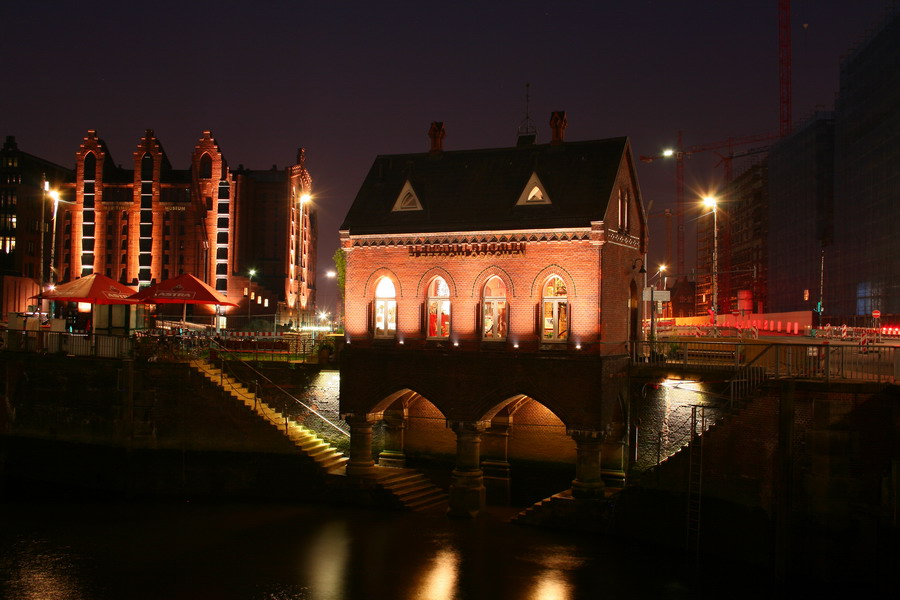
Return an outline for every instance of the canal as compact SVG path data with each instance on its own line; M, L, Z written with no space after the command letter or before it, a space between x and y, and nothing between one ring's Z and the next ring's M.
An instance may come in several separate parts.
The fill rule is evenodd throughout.
M0 599L80 600L133 599L349 600L362 599L416 600L493 599L569 600L608 597L676 599L726 595L731 598L755 598L772 592L772 577L751 567L704 558L702 567L679 552L680 541L659 540L659 544L636 543L584 532L549 531L508 523L517 509L491 507L475 520L452 520L439 512L430 514L374 511L305 504L205 502L190 500L155 502L100 498L70 498L65 492L28 490L24 496L11 497L0 494ZM639 460L646 467L678 448L678 432L691 405L706 404L712 412L723 403L704 388L683 382L645 388L632 408L642 421L642 431L660 431L664 434L639 434ZM338 416L338 372L323 371L311 379L301 401L332 420Z
M59 502L10 502L0 506L0 598L54 600L148 599L335 600L374 599L407 600L497 599L571 600L581 598L695 598L709 591L732 598L759 596L769 579L743 570L737 578L732 564L726 568L705 562L702 577L694 578L695 569L683 566L679 556L592 535L547 531L505 523L506 514L492 511L475 520L452 520L440 515L342 509L308 505L259 504Z

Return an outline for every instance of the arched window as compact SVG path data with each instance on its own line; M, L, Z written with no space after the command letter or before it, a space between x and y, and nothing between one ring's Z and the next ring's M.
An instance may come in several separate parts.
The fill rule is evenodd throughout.
M153 177L153 168L154 166L152 157L149 153L145 153L141 161L141 181L152 181Z
M450 311L449 288L444 279L440 277L436 277L428 286L427 295L427 338L448 338L450 333Z
M85 155L84 162L84 175L83 179L86 181L94 181L96 178L96 158L93 153L89 153Z
M482 339L487 340L505 340L507 328L507 312L506 287L503 281L495 275L487 281L483 289L482 318Z
M541 336L543 341L564 341L568 339L569 327L569 314L567 302L567 290L564 282L559 276L552 276L546 282L543 291L541 314Z
M198 176L202 179L208 179L212 178L212 160L208 153L204 153L201 157L199 167L199 172Z
M388 277L384 277L379 280L375 290L374 315L374 337L391 338L395 337L397 328L396 319L396 291L393 283Z

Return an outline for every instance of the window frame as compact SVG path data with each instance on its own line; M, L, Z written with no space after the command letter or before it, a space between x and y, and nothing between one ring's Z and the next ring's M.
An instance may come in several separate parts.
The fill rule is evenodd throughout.
M509 304L506 283L498 276L494 275L488 278L483 286L480 307L480 329L481 340L487 342L499 342L506 341L508 333L509 311ZM503 295L488 294L489 286L494 279L498 281L502 287ZM490 328L494 333L489 336L486 325L489 315L492 321ZM494 318L498 313L502 313L499 319ZM502 303L503 307L498 310L498 305ZM488 310L490 308L490 316Z
M541 289L540 320L540 333L541 343L568 343L571 329L571 308L568 298L566 282L559 275L549 275ZM559 293L559 286L555 285L557 279L562 285L562 293ZM548 331L552 332L550 336L546 335ZM548 318L548 308L551 310Z
M426 290L426 297L425 314L426 340L449 340L452 328L452 310L449 285L443 277L437 276L430 281ZM434 320L431 319L434 314Z
M372 309L372 334L374 339L395 339L397 334L397 303L396 286L390 277L384 276L376 283ZM393 295L388 295L383 293L382 284L386 282L390 285ZM383 316L383 327L379 330L379 310Z

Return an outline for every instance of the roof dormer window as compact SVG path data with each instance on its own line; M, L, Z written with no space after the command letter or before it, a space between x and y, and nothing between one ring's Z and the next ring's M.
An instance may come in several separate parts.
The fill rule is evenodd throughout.
M532 173L521 194L516 204L517 206L528 205L542 205L551 204L548 193L536 173Z
M417 211L422 211L423 208L413 188L411 183L407 180L393 206L392 212Z

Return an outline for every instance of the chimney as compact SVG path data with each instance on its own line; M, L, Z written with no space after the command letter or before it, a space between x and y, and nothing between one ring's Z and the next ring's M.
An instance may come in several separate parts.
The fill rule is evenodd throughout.
M431 145L429 152L431 154L440 154L443 150L442 146L445 135L445 131L443 122L432 122L428 133Z
M564 143L564 136L567 125L567 120L565 111L554 111L551 115L550 124L552 131L552 135L551 144L556 145Z

